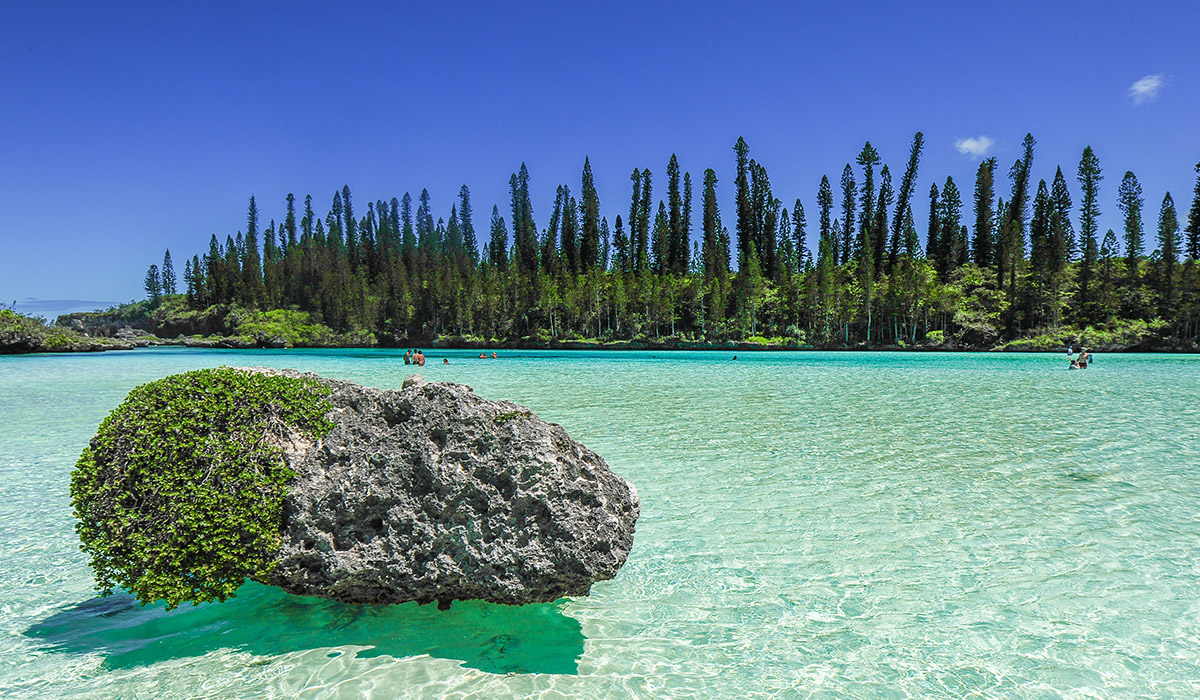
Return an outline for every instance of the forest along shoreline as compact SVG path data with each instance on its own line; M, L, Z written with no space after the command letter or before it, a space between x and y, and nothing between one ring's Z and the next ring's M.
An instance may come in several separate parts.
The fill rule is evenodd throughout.
M290 310L256 312L235 307L208 310L206 314L178 317L165 312L179 299L162 298L155 308L141 301L99 312L82 312L60 315L53 326L40 319L0 308L0 354L90 352L155 347L184 347L229 349L300 348L392 348L566 350L739 351L872 351L951 352L955 351L1062 352L1065 346L1088 346L1095 352L1200 352L1200 345L1154 334L1153 323L1130 327L1120 334L1108 329L1065 329L997 344L969 344L934 332L915 344L848 342L803 343L800 338L756 337L738 340L708 341L677 337L619 340L531 337L504 339L443 335L430 338L377 338L374 333L338 334L322 324L313 324L307 313Z
M672 154L656 195L650 168L633 169L630 197L603 210L587 157L577 184L559 184L545 227L533 217L530 173L524 163L509 179L509 220L493 204L486 241L476 226L470 191L465 184L436 214L430 192L357 203L344 185L321 218L311 196L285 195L278 219L266 219L251 195L244 230L208 241L206 252L185 257L180 280L169 250L144 274L145 299L98 312L63 316L51 331L11 311L0 321L0 348L7 352L98 350L168 343L209 347L463 347L687 349L878 349L1056 351L1081 344L1106 353L1125 350L1195 352L1200 344L1200 163L1190 209L1178 208L1170 192L1144 195L1135 173L1126 169L1116 189L1122 231L1100 230L1102 171L1098 155L1088 145L1074 168L1055 165L1052 179L1034 177L1035 138L1028 134L1002 188L997 158L980 161L972 191L948 177L929 186L929 221L918 228L912 205L924 189L917 175L925 137L917 131L906 159L897 160L898 188L882 155L868 142L843 166L837 188L826 174L806 209L799 192L777 197L766 169L740 137L733 146L735 210L721 214L717 174L708 167L693 192L693 178Z

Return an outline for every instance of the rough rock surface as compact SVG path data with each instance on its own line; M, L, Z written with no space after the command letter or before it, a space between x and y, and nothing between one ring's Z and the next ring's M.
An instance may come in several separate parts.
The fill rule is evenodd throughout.
M283 542L270 583L294 593L362 603L436 602L443 607L460 598L511 604L551 601L567 595L587 595L593 582L613 578L631 549L639 505L635 487L610 470L600 456L570 438L560 425L546 423L516 404L482 399L469 386L427 382L415 375L404 381L401 391L381 390L286 370L282 374L311 377L332 387L334 429L318 443L285 445L289 467L298 474L285 501Z

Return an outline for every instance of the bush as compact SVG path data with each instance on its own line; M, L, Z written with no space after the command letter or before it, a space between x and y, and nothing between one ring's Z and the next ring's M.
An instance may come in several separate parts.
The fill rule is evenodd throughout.
M231 597L247 577L260 578L271 573L271 557L279 547L285 484L293 475L284 463L282 443L300 438L316 441L330 430L328 388L315 381L259 374L224 367L178 374L135 388L121 405L106 418L76 464L70 490L82 550L90 555L98 588L104 596L120 585L134 593L143 604L164 599L169 610L188 600L194 604Z

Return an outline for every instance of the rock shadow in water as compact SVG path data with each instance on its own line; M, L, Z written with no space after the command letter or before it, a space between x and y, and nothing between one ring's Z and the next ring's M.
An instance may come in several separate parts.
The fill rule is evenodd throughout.
M59 612L31 626L25 634L46 641L53 650L69 653L102 652L108 666L121 668L149 665L163 660L203 655L213 650L231 648L269 657L309 649L351 645L374 647L357 652L360 658L384 655L401 658L424 654L462 661L464 665L489 673L539 673L576 674L585 639L579 622L561 612L562 602L508 606L472 601L457 601L448 612L413 603L385 606L354 605L292 595L271 587L248 582L235 597L224 603L183 606L169 612L160 604L141 607L133 596L122 593L92 599Z

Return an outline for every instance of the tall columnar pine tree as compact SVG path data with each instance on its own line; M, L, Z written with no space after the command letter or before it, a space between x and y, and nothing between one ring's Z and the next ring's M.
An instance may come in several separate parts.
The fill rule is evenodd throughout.
M683 220L682 207L681 174L677 158L674 152L670 158L667 168L668 186L668 230L666 246L667 251L664 269L672 273L681 274L685 268L680 268L680 262L686 258L686 249L681 250L681 246L686 246L686 240L682 237Z
M611 230L606 217L602 217L600 224L600 235L599 258L596 264L596 269L602 272L608 270L610 265L612 250L612 243Z
M939 191L937 186L934 182L929 189L929 218L927 230L925 256L936 268L941 257L940 249L941 245L941 208L939 202Z
M741 136L734 145L735 157L735 183L736 221L735 232L737 237L738 259L738 269L747 264L750 245L753 239L753 221L752 207L748 168L748 146Z
M1099 184L1103 177L1098 159L1089 144L1083 151L1078 168L1077 178L1081 188L1080 207L1080 248L1085 250L1088 244L1087 240L1091 237L1093 246L1097 245L1096 241L1098 233L1098 221L1100 213L1098 201Z
M600 204L589 159L586 156L581 179L581 207L582 225L579 252L581 271L589 272L598 267L604 268L601 258Z
M1046 182L1043 178L1037 185L1029 231L1031 268L1033 285L1030 294L1033 305L1031 316L1031 324L1036 326L1051 320L1054 315L1052 309L1056 299L1053 290L1060 266L1058 259L1060 255L1056 247L1054 227L1061 228L1061 218ZM1065 249L1060 256L1065 258Z
M650 268L654 273L661 275L668 271L670 227L669 218L665 204L660 199L658 209L655 218L651 237Z
M892 241L890 258L894 259L902 247L908 255L913 256L915 252L916 246L909 246L904 240L904 224L906 217L911 217L910 206L918 172L920 156L923 148L923 132L917 131L913 138L910 150L910 156L904 173L902 177L892 221Z
M857 254L855 219L857 185L850 165L848 162L844 167L841 179L842 199L842 215L839 247L840 255L840 263L844 264Z
M812 267L812 258L807 243L806 219L804 209L801 200L797 197L792 212L792 233L798 269L806 274Z
M949 279L950 274L967 260L966 246L961 234L961 195L952 177L948 177L941 191L938 219L938 243L934 260L938 271L943 279Z
M637 252L638 270L648 270L650 265L650 232L652 208L652 175L650 170L647 168L642 170L641 191L641 198L638 210L639 214L637 232L638 238Z
M1180 245L1179 224L1176 209L1171 195L1167 191L1161 205L1158 225L1159 267L1157 274L1157 290L1159 294L1159 307L1161 316L1170 316L1178 301L1176 274Z
M1192 203L1189 211L1186 231L1187 235L1187 257L1193 260L1200 260L1200 163L1196 163L1195 169L1197 176Z
M880 172L880 188L875 210L872 217L872 230L871 237L874 247L875 276L878 277L885 272L890 272L895 262L894 258L889 255L888 242L888 210L892 203L894 196L890 171L887 165L883 165Z
M477 238L473 223L473 212L470 200L470 193L468 188L465 184L460 187L458 211L459 227L462 239L462 248L465 254L470 269L478 262L479 254Z
M1007 207L997 246L997 263L998 281L1004 286L1009 303L1006 325L1009 332L1014 332L1018 324L1018 281L1025 254L1025 237L1027 214L1028 183L1032 171L1033 149L1036 142L1030 133L1023 140L1023 157L1014 163L1009 173L1012 184L1012 195Z
M286 210L284 222L284 232L283 242L284 253L298 244L295 205L295 197L291 192L286 197Z
M704 174L702 200L702 251L705 277L707 281L717 275L728 272L727 262L723 258L719 239L721 224L717 196L715 190L718 180L714 170L710 168Z
M161 275L162 294L166 295L173 295L177 293L177 281L169 249L165 251Z
M691 267L689 260L689 254L692 226L692 183L689 171L685 172L683 179L684 187L682 220L680 229L678 233L679 239L677 246L680 256L677 261L677 273L681 275L686 273Z
M158 265L152 264L148 269L144 281L144 290L146 291L147 297L152 304L156 304L159 300L161 296L161 281Z
M1124 236L1126 256L1126 272L1130 289L1137 288L1139 281L1139 264L1144 248L1144 234L1142 214L1143 200L1141 186L1133 172L1126 171L1118 190L1118 206L1124 217Z
M861 197L860 222L855 245L855 257L862 263L867 257L875 254L874 240L872 237L875 212L874 166L880 163L880 157L868 140L854 161L863 168L863 185L861 191ZM874 261L866 261L868 265Z
M993 157L982 161L977 171L974 192L974 204L975 224L972 242L972 261L980 267L988 267L994 263L995 244L995 212L993 202L995 198L994 183L994 174L998 161Z
M817 195L817 200L819 211L819 231L818 242L829 239L829 251L832 256L833 262L835 265L840 258L835 230L831 223L831 215L833 204L833 196L830 182L827 176L823 175Z
M522 163L519 172L510 177L510 193L512 208L513 229L516 264L519 272L530 278L536 276L538 269L537 237L529 191L529 175L525 163Z
M564 274L571 276L578 275L581 270L580 252L580 244L578 228L578 202L570 193L568 189L564 187L566 195L563 205L561 243Z
M502 272L508 269L508 233L505 221L499 214L498 206L494 204L490 224L490 238L488 248L488 262Z
M253 195L250 202L247 220L247 231L242 248L242 275L241 286L243 293L242 301L251 306L258 306L263 300L264 295L261 258L258 240L258 210Z
M1070 214L1073 204L1066 181L1059 167L1050 190L1050 201L1052 208L1052 214L1057 217L1058 224L1052 226L1050 230L1051 239L1050 248L1053 256L1052 265L1056 271L1065 267L1074 255L1075 251L1075 237L1071 222ZM1093 247L1095 247L1095 223L1093 219L1092 224Z
M613 234L613 270L622 273L629 273L632 269L630 254L630 243L624 230L622 218L619 214L615 220L615 228Z

